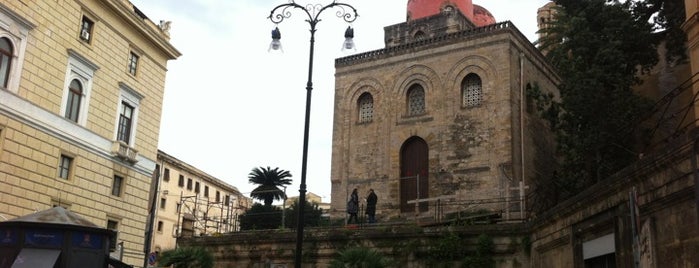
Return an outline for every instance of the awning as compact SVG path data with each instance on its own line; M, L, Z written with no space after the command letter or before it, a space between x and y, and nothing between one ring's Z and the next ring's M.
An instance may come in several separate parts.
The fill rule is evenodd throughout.
M120 260L107 256L107 261L110 268L133 268L133 266L127 264L120 261Z
M614 233L599 237L583 243L583 259L585 260L605 255L612 253L615 253L615 242Z
M60 250L52 249L23 248L15 260L11 268L50 268L54 267L56 261L61 252Z

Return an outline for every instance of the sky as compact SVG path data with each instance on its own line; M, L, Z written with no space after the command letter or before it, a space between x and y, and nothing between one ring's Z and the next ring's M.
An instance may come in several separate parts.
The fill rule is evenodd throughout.
M235 187L247 197L256 185L248 184L248 175L254 167L270 167L290 171L293 183L286 188L288 196L298 196L300 183L306 91L308 76L310 26L306 21L307 15L299 9L293 10L290 17L278 24L282 37L283 53L269 53L268 49L275 24L267 18L274 7L290 2L287 0L130 0L154 22L171 21L170 42L184 55L168 63L159 142L159 149ZM341 51L345 30L348 24L336 15L337 8L325 10L320 16L321 21L316 26L312 98L306 183L307 191L321 196L324 202L329 202L331 189L330 179L334 90L334 59L383 48L383 27L405 22L407 0L340 0L355 7L359 16L351 25L354 29L357 51ZM488 9L498 22L510 20L531 42L536 40L536 11L549 0L480 0L473 2ZM333 0L296 0L298 5L316 4L327 5Z

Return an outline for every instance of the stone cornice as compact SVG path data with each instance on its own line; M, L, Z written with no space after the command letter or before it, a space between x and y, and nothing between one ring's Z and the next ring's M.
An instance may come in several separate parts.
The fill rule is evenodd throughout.
M0 4L0 11L8 16L13 20L19 23L23 28L28 29L32 29L36 27L37 26L33 23L23 18L23 17L16 13L5 5L1 3Z
M467 39L471 39L482 36L508 32L513 34L514 38L518 41L521 49L526 51L539 62L548 62L542 53L532 45L529 41L516 27L512 22L508 21L502 22L459 32L447 34L410 43L395 46L366 52L336 59L335 64L336 68L362 63L370 61L408 53L418 48L423 49L429 46L440 45L454 43ZM553 75L555 81L561 81L557 74L549 64L543 64L543 68Z
M171 59L175 59L182 55L169 41L162 32L156 30L154 24L150 20L138 17L133 8L133 5L129 6L121 0L105 0L103 3L130 24L158 47Z

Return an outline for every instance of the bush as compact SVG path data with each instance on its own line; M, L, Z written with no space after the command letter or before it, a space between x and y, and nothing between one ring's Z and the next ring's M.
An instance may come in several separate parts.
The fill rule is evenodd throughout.
M358 247L350 248L340 251L338 256L331 261L330 268L381 268L390 266L390 262L382 255L376 251L368 248Z

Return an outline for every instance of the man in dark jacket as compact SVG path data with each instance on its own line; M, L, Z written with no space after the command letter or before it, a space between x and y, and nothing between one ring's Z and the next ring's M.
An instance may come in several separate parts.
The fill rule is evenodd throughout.
M366 201L367 202L366 213L368 217L368 223L376 223L375 216L377 200L377 195L375 194L373 189L370 189Z
M349 216L347 223L348 224L352 223L354 219L354 223L359 223L357 214L359 210L359 202L358 191L356 187L352 192L350 196L350 199L347 204L347 212Z

